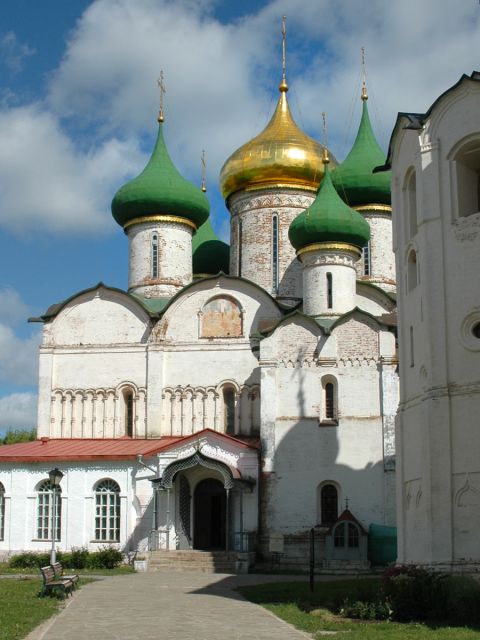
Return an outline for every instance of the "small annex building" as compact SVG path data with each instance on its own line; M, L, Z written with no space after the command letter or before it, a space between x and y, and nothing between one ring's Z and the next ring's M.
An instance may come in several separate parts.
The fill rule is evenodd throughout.
M129 280L126 292L100 283L50 307L37 321L43 323L39 376L38 441L0 447L0 553L48 549L51 543L49 470L56 467L63 472L54 529L59 549L115 544L124 551L191 549L257 553L258 559L275 557L284 564L305 564L309 529L317 527L319 567L327 562L326 535L349 499L361 540L371 523L395 524L395 466L394 421L398 401L394 262L392 249L389 175L372 173L372 168L386 161L372 132L364 87L362 120L350 156L339 166L328 149L302 132L292 117L287 98L288 84L283 76L277 107L264 131L232 154L221 170L220 183L231 218L230 247L216 238L209 220L209 203L205 193L180 175L168 154L163 113L159 118L158 135L152 155L143 172L116 191L112 204L112 216L125 232L129 246Z

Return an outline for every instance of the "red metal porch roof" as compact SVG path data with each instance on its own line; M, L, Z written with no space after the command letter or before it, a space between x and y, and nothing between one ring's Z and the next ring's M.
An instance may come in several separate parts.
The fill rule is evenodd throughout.
M207 429L188 436L181 436L163 437L155 439L133 439L129 438L105 439L54 439L44 438L34 441L0 446L0 462L20 462L25 463L38 462L71 461L106 460L135 460L138 455L152 456L181 442L187 442L195 439L207 432L235 442L242 447L258 449L257 439L248 438L244 440Z

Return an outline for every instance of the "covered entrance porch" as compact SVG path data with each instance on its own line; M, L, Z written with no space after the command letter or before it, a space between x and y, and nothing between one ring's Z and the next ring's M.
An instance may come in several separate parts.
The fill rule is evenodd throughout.
M154 489L154 522L149 543L150 550L179 551L240 552L254 552L258 513L257 483L258 469L258 456L256 448L228 436L207 430L188 438L188 442L177 443L174 450L159 455L161 474L151 481Z

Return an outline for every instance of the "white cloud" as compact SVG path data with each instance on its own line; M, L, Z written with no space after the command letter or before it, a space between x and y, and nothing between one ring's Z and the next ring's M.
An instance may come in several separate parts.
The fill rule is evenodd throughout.
M4 431L8 429L30 429L36 427L37 423L37 397L34 393L25 392L23 393L14 393L4 397L0 398L0 430Z
M9 327L14 327L20 323L25 322L31 314L31 309L21 298L17 291L10 287L6 286L4 287L0 287L0 308L3 312L1 317L3 324Z
M9 70L14 73L18 73L22 70L25 58L35 54L35 49L31 48L26 44L18 42L16 35L13 31L10 31L0 37L0 57Z
M85 151L78 148L62 129L57 117L37 105L32 105L0 112L0 148L4 150L0 155L0 191L2 195L0 206L0 225L14 233L61 232L76 230L95 233L106 230L111 223L109 207L112 196L118 186L119 178L132 171L132 167L137 166L143 157L134 141L130 140L123 142L112 139Z
M214 0L95 0L85 11L69 35L63 60L51 75L44 103L0 111L0 222L1 226L15 232L95 232L112 226L108 205L118 185L141 169L147 157L139 149L146 136L151 149L158 103L156 79L163 68L166 80L166 139L173 158L180 170L199 182L201 149L206 149L210 194L220 168L232 151L262 130L272 112L280 73L280 24L282 13L288 16L287 32L289 99L298 122L311 134L321 137L321 111L327 111L330 148L341 159L351 146L360 115L360 46L366 46L371 116L381 142L386 145L398 110L423 111L439 94L475 67L480 31L480 9L477 3L448 0L405 0L402 4L380 0L342 0L332 5L331 0L273 0L250 15L225 25L214 18Z
M10 384L21 385L35 385L38 377L38 347L40 343L40 332L36 332L26 339L19 338L10 327L0 323L0 381Z

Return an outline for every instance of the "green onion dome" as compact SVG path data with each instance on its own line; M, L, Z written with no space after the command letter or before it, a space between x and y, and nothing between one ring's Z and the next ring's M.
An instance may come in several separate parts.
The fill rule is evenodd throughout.
M311 244L327 242L337 242L347 243L361 249L368 241L370 237L370 228L368 223L361 214L347 206L339 196L333 185L327 161L325 165L325 173L316 197L312 205L296 217L292 222L289 229L289 238L292 245L297 251Z
M227 274L229 273L229 263L230 249L229 245L219 239L211 226L210 219L207 219L196 232L192 239L192 253L193 275L215 275L221 271Z
M209 202L203 192L180 174L172 162L165 144L163 133L163 125L160 121L157 139L153 152L147 165L140 175L123 185L114 196L111 207L113 217L120 226L124 227L136 219L142 219L160 216L172 216L186 219L192 223L198 228L207 220L209 213Z
M367 108L367 98L366 93L362 95L363 107L362 117L356 139L352 148L346 159L332 172L332 181L339 194L347 204L354 207L371 204L391 205L391 171L386 172L372 173L375 167L385 164L385 155L378 143L373 132Z

